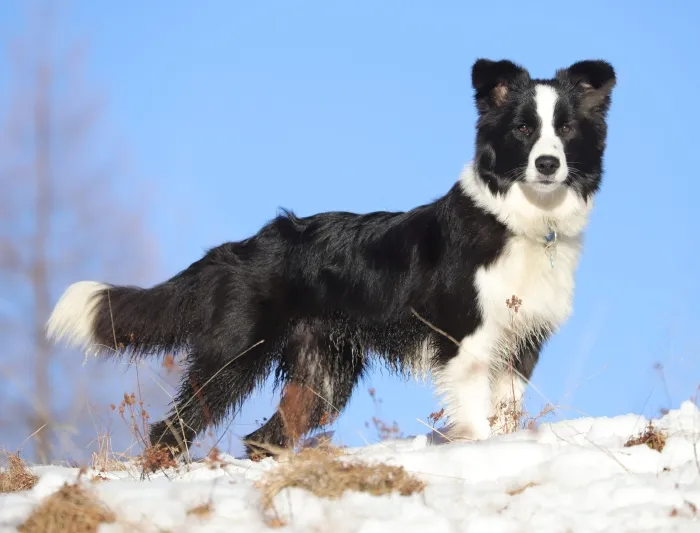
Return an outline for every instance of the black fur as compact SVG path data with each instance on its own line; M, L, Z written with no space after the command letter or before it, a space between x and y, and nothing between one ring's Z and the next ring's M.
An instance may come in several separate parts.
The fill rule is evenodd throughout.
M416 318L411 309L458 340L478 327L479 315L473 304L476 295L471 278L475 269L496 259L506 239L505 226L477 208L456 184L444 198L406 213L325 213L301 219L290 213L278 217L246 241L221 245L172 279L149 290L115 286L102 295L94 331L98 344L124 346L137 356L189 347L188 367L170 424L179 429L178 415L192 431L185 436L188 442L207 425L218 423L229 411L238 409L244 400L275 369L279 385L292 380L319 392L323 390L320 380L330 378L334 384L332 397L315 402L310 429L318 425L323 414L336 408L342 410L367 366L370 352L380 355L397 371L406 371L412 362L408 359L427 336L437 347L437 363L451 359L457 347ZM287 446L278 413L247 439ZM323 371L310 376L307 368L297 365L297 354L308 346L317 347ZM154 426L152 437L173 446L178 442L164 422ZM227 364L206 388L203 384ZM240 356L259 341L265 342ZM111 309L105 305L108 291Z
M375 355L400 373L409 371L425 338L433 348L435 369L442 367L457 353L456 344L417 318L413 311L458 341L473 332L481 323L474 278L476 270L497 260L512 231L467 196L458 183L443 197L407 212L377 212L361 215L337 211L301 218L285 211L249 239L220 245L170 280L152 288L112 287L98 294L93 342L139 356L186 350L188 365L170 417L152 426L151 440L178 448L240 406L272 372L278 385L294 384L315 393L307 409L303 432L317 428L326 413L344 409L355 387ZM526 160L531 139L519 135L515 126L525 121L538 128L532 109L533 81L525 70L511 63L480 60L473 67L473 83L479 116L476 150L477 169L494 193L505 192L516 178L512 171ZM576 125L565 142L572 161L579 165L568 181L582 196L594 194L600 180L610 82L615 76L607 63L583 62L542 83L555 85L562 96L560 119ZM246 440L282 446L291 444L284 413L276 412L262 428L248 436ZM535 331L516 359L520 373L529 378L537 361L545 335Z

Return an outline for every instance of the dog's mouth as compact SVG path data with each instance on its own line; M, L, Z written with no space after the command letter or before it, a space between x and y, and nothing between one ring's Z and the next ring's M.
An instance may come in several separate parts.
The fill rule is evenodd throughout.
M525 183L534 190L541 192L548 192L553 191L563 185L563 183L556 180L552 177L544 176L539 176L536 180L532 181L528 181Z

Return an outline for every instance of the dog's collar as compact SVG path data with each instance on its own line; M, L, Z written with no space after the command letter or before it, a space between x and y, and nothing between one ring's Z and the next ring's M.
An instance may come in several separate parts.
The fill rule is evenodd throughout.
M550 226L549 227L549 233L539 239L520 234L521 237L525 237L533 241L541 244L545 253L549 259L551 268L555 268L555 260L557 252L557 246L559 238L559 234L557 230ZM508 231L508 235L514 236L519 235L511 231Z
M551 267L554 268L555 264L556 250L556 246L558 237L558 233L554 228L550 227L549 232L544 238L544 246L545 252L549 258Z

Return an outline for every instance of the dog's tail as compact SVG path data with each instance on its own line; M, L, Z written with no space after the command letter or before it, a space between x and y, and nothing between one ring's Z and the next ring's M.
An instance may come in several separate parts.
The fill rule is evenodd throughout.
M205 257L169 280L149 289L127 286L115 286L92 281L77 282L68 287L57 303L47 323L47 336L54 341L65 340L68 344L84 348L88 353L114 355L129 352L136 357L175 351L186 346L194 333L200 331L208 313L206 303L211 297L211 293L226 273L226 268L220 264L213 264Z

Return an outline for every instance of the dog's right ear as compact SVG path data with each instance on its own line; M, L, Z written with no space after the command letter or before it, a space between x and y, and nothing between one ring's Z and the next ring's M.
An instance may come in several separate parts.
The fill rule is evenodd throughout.
M530 78L529 74L526 70L512 62L507 60L494 61L486 59L477 59L472 68L472 85L475 91L475 99L479 113L483 113L495 107L501 107L507 102L509 94L515 85L528 83Z

